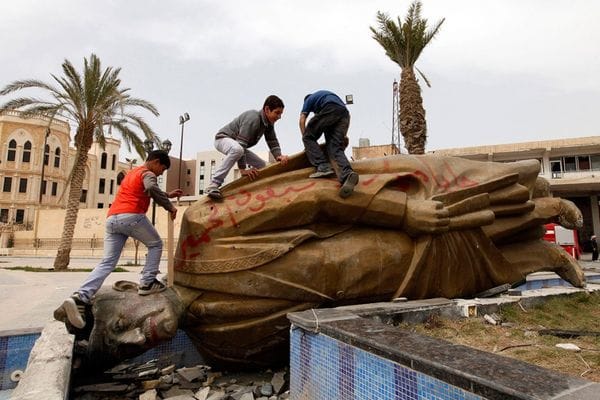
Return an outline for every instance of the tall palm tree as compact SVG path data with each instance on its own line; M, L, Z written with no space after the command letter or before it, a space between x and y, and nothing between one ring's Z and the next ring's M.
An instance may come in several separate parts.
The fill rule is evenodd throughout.
M63 232L54 265L56 270L68 269L75 225L77 220L78 210L88 153L95 139L102 145L106 142L103 127L107 126L119 132L129 151L133 147L140 156L145 156L143 141L132 128L141 130L146 138L157 142L158 138L142 117L128 110L133 107L140 107L158 117L159 113L154 105L144 100L132 97L128 93L130 89L121 87L120 68L108 67L102 71L100 59L93 53L89 59L84 57L84 67L81 75L67 59L62 64L63 76L51 75L55 84L48 84L39 80L23 80L12 82L0 91L0 95L5 95L28 88L40 89L49 95L49 101L33 97L22 97L11 100L0 106L0 112L7 110L20 110L25 118L37 115L47 116L51 121L56 118L65 118L76 126L74 141L76 154L69 180L70 184Z
M431 29L427 29L427 19L421 18L421 1L415 1L410 6L404 24L398 16L397 23L385 13L378 11L376 16L378 24L376 28L370 27L374 38L383 48L390 59L399 65L401 69L399 118L400 130L405 142L405 146L410 154L423 154L427 137L427 128L420 87L415 75L414 69L421 75L428 86L430 86L428 80L414 65L428 43L435 37L445 19L443 19L436 23Z

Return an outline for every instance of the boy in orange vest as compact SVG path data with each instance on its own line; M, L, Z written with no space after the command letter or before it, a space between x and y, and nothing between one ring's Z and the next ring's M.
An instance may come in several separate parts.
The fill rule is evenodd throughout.
M157 177L170 167L170 159L166 152L158 150L150 152L145 164L130 171L123 180L114 201L109 209L104 240L104 257L76 292L63 302L62 306L55 311L55 316L64 314L73 326L80 329L85 326L85 308L89 305L92 298L102 285L107 276L114 270L126 241L130 237L142 242L148 249L145 265L143 269L138 291L138 295L147 295L165 290L166 286L155 278L158 273L162 250L162 241L158 233L146 216L151 198L169 212L172 220L176 218L177 210L168 198L180 197L183 193L180 188L167 193L161 190L157 183Z

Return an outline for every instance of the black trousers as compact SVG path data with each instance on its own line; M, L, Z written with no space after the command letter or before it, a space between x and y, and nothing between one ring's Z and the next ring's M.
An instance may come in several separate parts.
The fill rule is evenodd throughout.
M349 162L344 153L344 139L348 131L350 120L350 115L346 107L335 104L327 104L321 111L313 116L307 124L303 138L304 147L308 158L311 164L321 171L325 169L329 166L329 161L321 149L317 142L321 135L325 134L326 148L329 156L333 158L338 166L340 171L339 181L343 183L349 174L353 172Z

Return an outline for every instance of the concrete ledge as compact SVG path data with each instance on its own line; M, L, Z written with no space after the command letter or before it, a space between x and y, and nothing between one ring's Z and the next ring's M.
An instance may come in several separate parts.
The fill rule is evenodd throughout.
M74 336L68 333L62 322L52 321L44 327L30 354L27 367L23 376L11 396L11 400L64 400L68 398L74 340Z

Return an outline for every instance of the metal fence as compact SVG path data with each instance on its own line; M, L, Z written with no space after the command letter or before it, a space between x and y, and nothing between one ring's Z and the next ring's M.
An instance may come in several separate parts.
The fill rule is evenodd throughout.
M15 239L13 247L17 249L27 249L31 248L40 249L58 249L61 239L59 238L39 238L37 239ZM94 250L103 249L103 238L73 238L71 249L78 250L85 250L90 249ZM135 244L132 239L128 239L124 246L124 250L135 250ZM163 238L163 248L166 248L166 242ZM138 243L141 245L140 248L144 248L144 244Z

